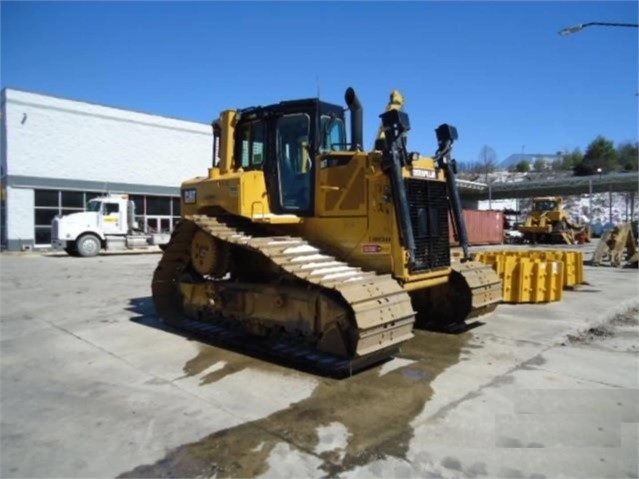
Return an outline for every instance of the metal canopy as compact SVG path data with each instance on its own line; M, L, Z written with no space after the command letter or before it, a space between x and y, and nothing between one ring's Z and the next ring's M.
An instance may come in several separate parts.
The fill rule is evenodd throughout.
M487 184L460 180L458 181L461 197L465 200L488 200L525 198L539 196L561 196L608 192L639 192L639 174L635 171L625 173L619 173L600 175L559 178L540 181L533 181L525 180L516 182Z

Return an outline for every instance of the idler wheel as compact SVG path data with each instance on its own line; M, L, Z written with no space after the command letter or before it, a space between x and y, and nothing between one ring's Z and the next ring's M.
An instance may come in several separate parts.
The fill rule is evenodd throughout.
M229 265L229 246L225 243L215 238L206 232L200 229L195 234L191 243L191 263L193 267L200 275L204 276L209 275L213 277L222 277L227 273Z

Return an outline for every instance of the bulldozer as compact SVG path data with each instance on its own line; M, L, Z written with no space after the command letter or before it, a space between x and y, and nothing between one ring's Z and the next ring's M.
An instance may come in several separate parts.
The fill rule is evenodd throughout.
M555 244L575 244L580 241L589 242L591 237L590 228L586 225L573 224L569 216L562 206L562 199L559 197L538 197L532 199L532 210L526 219L525 224L518 226L518 231L523 234L523 238L524 242L534 243Z
M363 107L353 88L346 89L345 107L315 98L282 101L270 105L224 110L213 123L213 160L206 176L189 179L181 183L181 218L163 252L152 279L152 297L157 315L172 327L210 329L220 338L240 329L244 343L253 341L266 355L335 368L348 366L350 372L393 357L419 326L453 333L469 328L468 319L490 314L501 300L502 282L492 268L471 258L455 176L456 164L450 153L458 132L452 125L442 124L435 130L438 147L432 158L407 149L410 118L403 108L404 98L395 90L386 111L380 115L381 125L373 150L363 150ZM452 259L449 243L449 214L461 239L463 255ZM346 111L350 121L350 141L346 129Z

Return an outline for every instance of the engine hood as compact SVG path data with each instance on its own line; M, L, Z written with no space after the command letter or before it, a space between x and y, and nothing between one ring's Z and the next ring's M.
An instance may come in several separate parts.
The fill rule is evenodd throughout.
M56 218L60 226L79 226L85 228L96 228L98 225L98 214L94 212L78 212L80 213L75 213Z

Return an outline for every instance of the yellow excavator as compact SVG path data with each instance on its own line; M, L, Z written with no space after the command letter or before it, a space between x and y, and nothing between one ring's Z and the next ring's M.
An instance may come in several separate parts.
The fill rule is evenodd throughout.
M363 151L363 108L353 88L347 88L345 95L346 108L314 98L285 101L270 105L223 111L213 123L213 164L206 176L186 180L181 186L181 216L152 278L152 294L157 315L171 325L243 344L248 351L260 349L265 355L332 368L347 367L351 371L394 356L401 345L412 338L415 326L455 332L469 327L466 320L492 312L501 300L502 283L492 268L471 259L451 154L458 130L444 123L435 130L439 147L432 158L407 150L407 134L410 129L409 115L403 111L403 97L395 90L382 118L380 130L373 151ZM449 244L449 214L461 239L463 254L452 262ZM346 111L350 112L350 142L346 132Z

